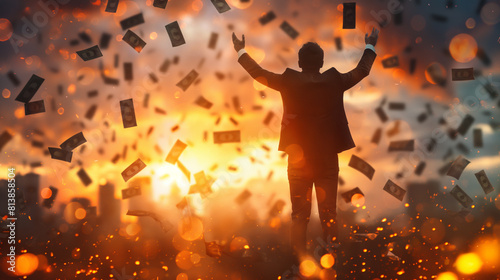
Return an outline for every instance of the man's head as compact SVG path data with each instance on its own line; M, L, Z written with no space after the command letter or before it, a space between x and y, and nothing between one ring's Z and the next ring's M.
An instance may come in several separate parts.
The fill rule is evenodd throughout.
M309 42L304 44L300 50L298 54L299 58L299 67L305 70L319 70L323 65L324 52L318 44L314 42Z

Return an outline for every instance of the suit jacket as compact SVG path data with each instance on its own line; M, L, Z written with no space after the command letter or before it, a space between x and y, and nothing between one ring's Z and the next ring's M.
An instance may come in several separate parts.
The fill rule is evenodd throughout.
M281 93L284 109L281 125L281 130L279 146L279 151L286 151L287 147L293 144L299 145L306 156L314 156L329 153L338 153L355 147L349 128L344 108L343 99L344 92L355 85L368 75L376 56L375 52L366 48L356 68L346 73L340 73L333 67L322 73L301 72L288 68L281 74L273 73L262 68L246 52L237 60L251 76L261 83Z

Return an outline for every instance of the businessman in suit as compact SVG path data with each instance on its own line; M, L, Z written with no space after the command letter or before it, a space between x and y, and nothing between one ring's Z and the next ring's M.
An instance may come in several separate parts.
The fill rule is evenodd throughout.
M240 41L233 32L232 38L235 50L238 54L238 61L247 72L257 81L281 93L284 109L278 150L288 153L288 175L292 208L291 244L296 258L301 259L306 253L306 233L311 210L312 187L315 186L320 218L325 242L332 244L337 238L336 209L339 166L338 161L338 153L355 147L348 125L343 103L344 92L355 85L368 75L376 56L374 47L377 43L379 30L373 29L370 35L365 35L366 47L358 64L354 69L346 73L341 73L333 67L322 73L320 71L323 65L324 52L317 43L309 42L303 45L298 54L298 62L301 72L288 68L280 75L264 69L245 52L245 35Z

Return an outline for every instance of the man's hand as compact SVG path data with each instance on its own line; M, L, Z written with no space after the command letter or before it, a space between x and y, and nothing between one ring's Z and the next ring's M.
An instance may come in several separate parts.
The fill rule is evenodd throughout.
M234 48L236 51L237 52L245 47L245 37L246 36L242 35L242 40L239 40L236 36L234 32L233 31L232 37Z
M365 34L365 42L366 44L370 44L374 46L376 45L378 38L379 30L374 28L373 28L371 33L368 37L368 33ZM234 32L233 35L234 37Z

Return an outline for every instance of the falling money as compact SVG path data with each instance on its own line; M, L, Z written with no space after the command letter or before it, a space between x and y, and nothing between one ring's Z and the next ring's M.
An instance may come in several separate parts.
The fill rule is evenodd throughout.
M414 149L414 140L412 139L413 140L408 140L392 141L390 142L388 150L389 152L394 151L413 151Z
M182 45L186 43L177 21L175 21L165 26L166 29L170 39L172 46L172 47L176 47Z
M120 20L120 24L122 29L123 30L129 29L140 24L145 23L144 18L142 13L139 13L139 14L132 16L121 21Z
M123 37L122 40L128 44L133 48L134 48L139 54L145 46L146 44L146 42L144 41L137 35L133 32L129 30L127 30L127 31Z
M34 114L41 113L45 112L44 102L43 100L39 100L39 101L30 102L25 104L25 115L30 115Z
M55 159L68 162L71 162L73 152L62 149L50 147L48 148L52 159Z
M275 13L273 11L269 11L269 12L265 14L259 18L259 21L261 25L264 25L275 19L276 17Z
M183 91L186 91L195 80L198 76L198 74L195 70L191 70L181 81L176 84L176 86L180 87Z
M240 130L234 130L232 131L224 131L214 132L213 134L214 142L215 144L228 143L237 143L241 141L240 138Z
M406 193L406 191L400 187L390 180L388 180L385 185L383 189L384 190L399 200L402 201Z
M122 120L124 128L134 127L137 126L136 118L132 99L126 99L128 100L124 100L120 101L120 106L121 110Z
M494 191L494 189L484 170L480 170L482 171L475 173L475 175L485 194L488 194Z
M158 8L165 9L168 2L168 0L154 0L153 5L153 6Z
M399 63L398 56L393 56L382 60L382 64L384 68L389 68L398 67L399 65Z
M77 173L78 176L84 185L87 186L91 184L92 182L92 180L87 173L82 167Z
M142 170L146 167L146 164L139 158L123 171L121 174L125 182L126 182Z
M66 151L71 151L78 147L79 146L87 142L82 132L80 132L72 136L65 141L60 145L61 149L68 150Z
M120 0L108 0L105 11L111 13L116 13L119 1Z
M459 179L463 171L470 162L471 161L469 161L461 155L459 155L451 165L446 174L457 179Z
M371 180L372 180L375 171L373 167L362 159L356 156L357 155L352 155L348 165L349 166L357 170L362 173Z
M227 4L225 0L211 0L212 3L219 13L223 13L230 10L231 9L229 5Z
M103 56L100 49L98 45L95 45L91 47L90 48L75 52L85 61L87 61L95 59Z
M206 109L210 109L213 105L213 103L209 101L202 96L200 96L196 99L195 104Z
M280 26L281 29L293 39L297 38L299 34L287 21L283 21L283 22Z
M171 149L169 153L166 158L166 161L172 164L175 164L182 153L187 146L188 145L179 140L177 140L173 147Z
M136 187L125 188L127 189L122 189L122 199L127 199L136 196L141 195L141 190L140 186L134 186Z
M467 208L471 206L473 202L472 198L470 198L457 184L452 190L450 193L457 201L461 203L463 207Z
M350 3L343 3L343 29L355 29L356 27L356 5L355 1Z
M474 80L474 72L473 68L462 68L460 69L452 69L452 81L457 81Z
M27 103L31 100L38 90L43 82L44 82L44 79L38 76L33 74L28 82L24 87L16 98L15 100L20 102Z

